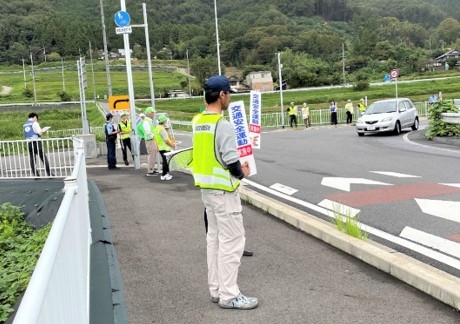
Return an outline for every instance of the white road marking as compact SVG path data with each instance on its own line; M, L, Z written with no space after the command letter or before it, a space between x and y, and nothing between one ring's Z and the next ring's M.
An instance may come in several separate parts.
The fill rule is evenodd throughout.
M363 178L352 178L332 177L324 177L322 180L321 184L327 186L341 190L346 191L350 191L351 183L356 184L377 185L392 185L392 184L381 182L371 180Z
M298 190L287 186L279 183L276 183L272 185L271 184L270 188L274 189L282 193L289 195L291 195L297 192Z
M403 178L419 178L420 176L404 174L400 173L393 172L377 171L368 171L373 173L380 174L394 177Z
M441 185L452 186L452 187L456 187L460 188L460 183L450 183L452 184L448 183L441 183Z
M401 237L408 239L412 241L445 253L451 255L455 257L460 258L460 244L425 232L406 226L400 234Z
M421 199L415 198L415 200L423 212L430 215L449 220L459 223L460 221L460 202L439 200Z
M459 154L459 151L457 150L448 149L439 147L421 144L412 141L408 138L408 134L410 133L406 133L403 137L404 142L405 142L412 145L421 147L433 150L437 150L449 152Z
M339 213L348 217L354 218L357 214L359 214L360 210L337 202L326 199L325 199L318 204L320 206Z
M460 271L460 260L453 258L442 253L438 252L402 238L393 235L367 225L359 223L361 229L375 236L399 245L428 257L442 263L450 266ZM331 211L322 207L298 199L278 192L274 190L247 179L242 179L245 183L273 195L284 199L318 212L329 217L335 218L335 214Z

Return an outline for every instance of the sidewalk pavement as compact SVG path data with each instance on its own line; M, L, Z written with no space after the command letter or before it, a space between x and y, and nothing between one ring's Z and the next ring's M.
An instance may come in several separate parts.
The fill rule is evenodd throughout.
M145 167L137 171L131 166L113 170L107 169L104 155L88 161L88 179L94 181L102 194L109 217L116 251L120 267L129 322L137 324L158 323L414 323L459 323L458 311L394 277L399 275L421 289L431 289L442 298L454 298L450 301L458 304L458 279L375 244L360 241L338 232L333 226L306 213L263 196L247 188L242 188L242 196L246 201L243 214L246 233L246 247L254 251L254 257L243 257L238 279L239 287L244 295L259 297L259 308L247 311L222 309L210 301L207 285L206 248L202 203L199 189L194 187L191 175L179 172L171 172L174 177L171 181L161 181L159 176L145 177ZM358 259L362 259L394 275L392 276ZM354 256L342 252L334 246L344 250Z

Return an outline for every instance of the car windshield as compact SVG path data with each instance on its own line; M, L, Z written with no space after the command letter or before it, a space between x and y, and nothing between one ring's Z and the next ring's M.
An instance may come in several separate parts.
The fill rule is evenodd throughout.
M396 112L396 102L394 101L383 101L379 102L376 102L371 104L366 111L365 114L376 114L387 113Z

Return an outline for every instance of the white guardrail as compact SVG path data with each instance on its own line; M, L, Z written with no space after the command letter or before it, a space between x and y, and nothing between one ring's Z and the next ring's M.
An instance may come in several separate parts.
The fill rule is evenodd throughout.
M59 159L67 155L68 151L48 152L50 155L55 154L56 158L50 158L51 169L56 172L67 170L72 167L71 173L64 178L64 196L41 254L21 303L14 319L14 324L52 324L73 323L78 324L89 323L89 279L91 232L89 214L87 176L83 140L73 139L73 149L65 148L72 154L72 165L69 160ZM20 147L23 151L25 143L21 144L16 141L12 142L1 142L2 147ZM14 178L21 174L23 178L30 177L20 172L15 167ZM9 155L1 157L10 161L14 158ZM55 147L52 143L48 143L51 147ZM61 176L66 173L62 171ZM20 154L24 154L20 149ZM21 159L16 157L16 161Z
M74 139L70 137L64 138L40 139L35 141L25 140L0 141L0 179L33 178L64 178L72 174L74 158Z
M460 113L441 113L441 120L446 123L455 124L460 124Z

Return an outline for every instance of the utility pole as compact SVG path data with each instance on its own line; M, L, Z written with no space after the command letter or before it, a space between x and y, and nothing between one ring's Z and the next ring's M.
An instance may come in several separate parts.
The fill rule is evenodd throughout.
M24 86L26 90L27 87L26 77L25 68L25 61L23 57L22 60L23 70Z
M103 0L100 0L101 17L102 25L103 40L104 52L104 56L105 64L107 79L107 88L108 97L112 96L112 89L110 71L108 53L107 44L106 29L104 15L103 4Z
M282 68L280 60L280 52L277 53L278 61L278 65L279 79L280 97L281 115L281 120L283 130L284 128L284 122L285 124L284 117L283 98L283 88L282 90L283 85L281 71Z
M65 73L63 59L61 56L61 66L62 76L62 80L63 92L65 92Z
M93 94L93 98L95 102L96 99L96 93L95 80L94 73L93 58L93 54L92 50L91 41L89 41L89 50L90 60L92 76Z
M37 102L36 90L35 79L35 75L33 61L33 57L32 52L30 52L31 66L31 70L33 85L34 103L36 106Z
M215 18L215 27L216 39L217 53L218 67L218 71L219 75L222 75L221 69L220 58L220 50L219 37L218 28L217 9L216 0L214 0Z
M346 86L345 71L345 57L344 44L342 41L342 71L343 85Z
M188 48L186 51L187 62L188 70L187 68L188 82L189 92L189 96L192 97L191 92L190 75L190 70L189 57Z

